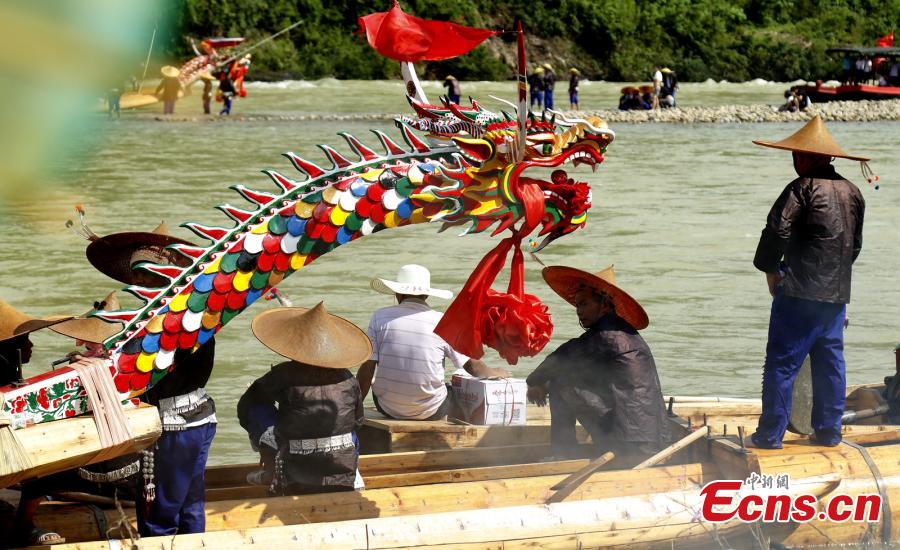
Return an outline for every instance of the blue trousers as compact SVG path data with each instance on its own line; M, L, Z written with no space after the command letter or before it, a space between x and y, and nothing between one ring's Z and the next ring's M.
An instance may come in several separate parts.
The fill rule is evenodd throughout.
M542 107L543 101L543 95L544 95L543 91L537 90L532 90L530 93L530 106L533 107L536 103L540 107Z
M843 328L846 305L812 301L784 295L782 289L777 289L772 305L762 389L762 413L753 441L761 447L780 448L790 415L793 383L806 356L810 355L813 390L812 426L820 443L834 446L841 441L841 419L844 409L846 384L843 351Z
M552 110L554 107L553 90L545 90L544 95L544 108L547 110Z
M142 536L165 536L177 534L200 533L205 532L205 471L209 448L216 431L216 424L206 424L181 431L164 431L157 442L157 450L154 458L155 470L156 498L151 504L145 518L142 505L138 505L138 521L139 531Z

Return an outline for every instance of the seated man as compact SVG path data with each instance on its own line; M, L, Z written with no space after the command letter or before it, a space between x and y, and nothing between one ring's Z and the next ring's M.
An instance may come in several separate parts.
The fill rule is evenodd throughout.
M448 299L453 296L451 291L431 288L430 273L424 266L411 264L400 267L396 282L378 278L371 281L372 288L381 293L395 295L398 305L383 308L374 312L368 328L368 334L373 346L372 356L359 370L357 376L364 398L371 386L376 407L383 414L391 418L407 420L437 420L446 416L450 405L448 388L445 382L444 359L449 358L456 368L463 368L472 375L478 377L510 377L510 373L504 369L487 367L481 360L468 358L452 349L434 330L442 315L430 308L426 302L428 295Z
M547 357L527 379L529 401L543 407L549 393L551 416L551 449L556 456L577 456L577 443L575 428L576 419L588 431L598 454L610 450L619 455L623 454L647 456L655 452L670 438L664 404L654 360L649 348L637 331L648 326L648 318L640 304L616 285L612 266L596 274L561 266L554 266L543 269L543 277L554 291L575 307L580 324L586 331L580 336L565 343Z
M289 360L274 366L271 371L255 381L239 400L237 410L239 420L263 455L263 470L250 481L255 484L271 480L270 492L277 494L291 495L353 490L361 487L355 431L363 420L362 398L358 383L348 369L357 367L371 355L371 344L363 331L349 321L327 313L322 302L313 308L285 307L264 311L253 320L252 329L260 343ZM265 426L274 417L274 427Z

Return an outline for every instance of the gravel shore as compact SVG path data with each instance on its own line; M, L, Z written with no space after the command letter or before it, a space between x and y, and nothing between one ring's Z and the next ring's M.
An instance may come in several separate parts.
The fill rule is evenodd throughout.
M605 110L566 112L567 115L577 117L596 116L610 123L674 123L678 124L784 122L805 121L819 113L825 121L839 121L856 122L886 120L895 121L900 120L900 100L883 100L879 101L841 101L815 104L804 112L779 112L776 105L730 105L707 107L694 107L633 111ZM156 120L170 122L195 122L204 121L217 122L266 121L301 121L312 120L335 121L392 120L399 114L322 114L276 115L238 114L230 116L174 116L153 115Z

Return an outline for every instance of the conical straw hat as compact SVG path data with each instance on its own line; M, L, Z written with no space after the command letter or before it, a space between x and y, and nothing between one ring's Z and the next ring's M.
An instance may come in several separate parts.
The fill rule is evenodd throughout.
M616 314L637 330L641 330L649 326L649 319L643 307L627 293L617 286L613 265L608 267L599 272L593 274L579 269L563 266L551 266L543 269L542 276L550 287L560 296L574 306L576 302L575 295L579 290L586 288L593 289L610 297Z
M842 158L865 162L871 159L866 157L852 156L843 151L827 130L820 116L816 116L794 134L778 142L773 142L758 140L754 140L753 143L762 146L811 154Z
M120 310L121 306L114 292L107 295L105 299L83 315L51 327L53 331L77 340L95 343L102 343L122 329L122 324L108 322L96 317L87 316L96 311L113 311Z
M170 65L166 65L161 68L161 73L163 77L172 78L177 78L180 74L180 70L175 67Z
M280 355L304 364L324 368L348 369L358 367L371 357L372 346L365 332L348 320L327 313L323 301L312 308L288 307L271 309L256 316L252 321L251 328L257 339L264 345Z
M166 223L162 222L151 232L127 232L111 234L92 241L86 249L87 258L92 265L107 276L124 283L152 288L164 286L168 281L162 276L147 272L135 270L134 266L141 262L149 262L164 265L174 265L185 268L192 261L175 250L166 249L167 245L176 244L192 245L192 243L170 235Z
M57 316L46 318L38 318L32 317L16 309L0 298L0 342L12 339L53 325L64 321L71 318L71 316Z

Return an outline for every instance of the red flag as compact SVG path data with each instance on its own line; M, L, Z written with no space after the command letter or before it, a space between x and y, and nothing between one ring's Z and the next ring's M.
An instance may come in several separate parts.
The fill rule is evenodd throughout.
M440 60L452 58L469 52L486 39L498 33L492 30L468 27L449 22L428 20L409 15L402 11L397 0L393 0L393 4L389 12L378 12L359 18L360 32L364 32L370 45L383 56L400 61L414 62L424 60Z
M894 47L894 33L892 32L880 38L876 42L876 47Z

